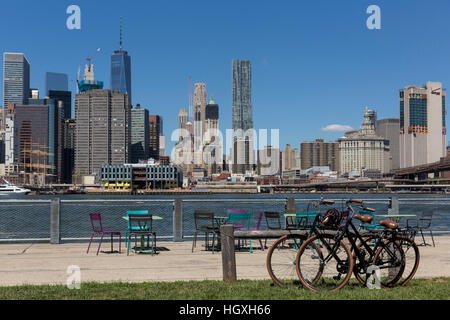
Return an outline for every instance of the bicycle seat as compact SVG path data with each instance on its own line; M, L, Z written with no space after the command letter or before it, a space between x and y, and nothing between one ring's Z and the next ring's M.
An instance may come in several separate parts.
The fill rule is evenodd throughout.
M379 222L379 226L380 225L386 228L393 230L398 228L398 223L395 222L391 220L383 220Z
M362 216L358 214L356 214L352 217L354 218L361 221L363 223L371 223L373 221L373 217L369 215L366 215Z

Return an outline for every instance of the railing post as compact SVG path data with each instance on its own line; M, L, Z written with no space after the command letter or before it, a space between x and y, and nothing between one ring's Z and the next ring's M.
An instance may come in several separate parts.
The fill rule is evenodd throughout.
M295 199L293 197L289 197L286 199L285 212L288 213L294 213L295 211Z
M237 280L236 265L235 251L234 242L234 225L223 225L220 227L221 241L222 262L223 268L223 280L227 282L233 282Z
M182 218L182 199L180 198L175 198L174 200L173 221L173 241L176 242L182 242L183 240Z
M396 196L390 198L390 201L388 209L388 214L399 214L399 198Z
M53 244L60 244L60 200L59 198L57 199L53 199L51 200L50 209L50 243Z

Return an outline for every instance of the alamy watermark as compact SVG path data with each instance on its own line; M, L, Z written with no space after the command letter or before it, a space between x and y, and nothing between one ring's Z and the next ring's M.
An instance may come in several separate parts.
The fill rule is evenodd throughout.
M67 19L66 21L66 25L67 29L72 30L80 30L81 28L81 10L79 6L77 5L71 5L67 7L66 12L66 13L70 15Z
M366 25L369 30L377 30L381 29L381 10L379 6L375 5L371 5L367 8L366 13L370 15L366 21Z
M71 265L67 267L67 271L68 277L66 283L68 289L72 290L77 289L81 289L81 270L79 266L75 265Z

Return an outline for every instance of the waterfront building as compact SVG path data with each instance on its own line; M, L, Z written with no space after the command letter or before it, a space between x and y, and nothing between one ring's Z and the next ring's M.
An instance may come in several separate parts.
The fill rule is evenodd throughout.
M371 119L369 110L366 109L362 125L359 131L351 131L346 133L344 137L338 139L340 159L340 168L339 173L342 175L352 172L357 172L361 176L364 169L378 170L382 173L388 173L391 169L387 159L389 159L389 141L382 137L376 135L372 119Z
M6 119L7 156L6 154L7 166L18 169L15 173L19 174L21 183L33 185L43 185L60 182L62 178L62 130L61 126L62 116L62 104L55 105L53 99L29 99L29 104L9 104Z
M286 149L281 152L281 169L282 171L289 170L296 168L300 168L300 154L299 150L295 148L291 148L290 144L287 144L285 148Z
M152 189L155 190L162 189L181 188L183 183L183 174L180 167L168 165L142 164L121 164L119 165L102 165L100 171L100 178L103 188L112 189L119 189L148 190Z
M405 168L437 162L446 155L446 91L440 82L427 82L426 86L408 86L400 91L400 168Z
M69 91L68 86L68 75L63 73L47 72L46 71L45 78L45 95L48 96L50 95L50 91L62 91L66 92Z
M339 152L339 143L335 142L326 142L322 139L317 139L312 142L301 142L301 169L305 170L306 169L316 166L329 166L332 171L339 171L340 168L339 163L340 159ZM369 119L373 124L371 117L372 113L368 113Z
M62 102L63 104L63 118L64 120L69 119L71 119L72 115L72 93L69 91L49 90L48 93L48 97L54 100L56 102L54 103Z
M233 173L241 174L253 169L254 160L253 139L254 141L253 132L254 127L253 124L251 94L251 62L242 60L232 60L232 128L234 132L233 137L232 160L233 165L232 168Z
M3 105L6 109L10 103L22 105L27 105L30 91L30 64L29 62L23 53L4 53L3 58Z
M90 90L77 94L75 100L75 115L76 129L75 138L76 142L75 151L75 174L78 179L84 176L94 175L98 175L101 165L106 164L118 164L129 163L130 152L131 120L131 112L127 95L115 91L95 89L97 90Z
M150 145L149 134L149 110L140 107L139 103L135 108L131 109L131 163L138 163L142 160L148 160L149 156L149 149Z
M160 156L160 138L162 131L162 117L158 115L150 115L149 118L149 157L154 159L155 160L159 160Z
M399 135L400 131L400 120L392 118L377 120L376 124L376 135L380 136L389 141L390 150L389 155L389 161L393 170L400 168L400 149L399 145L400 139Z
M74 119L65 119L63 125L64 134L63 151L63 183L70 184L72 183L72 177L74 172L75 164L75 142L76 128L76 124Z

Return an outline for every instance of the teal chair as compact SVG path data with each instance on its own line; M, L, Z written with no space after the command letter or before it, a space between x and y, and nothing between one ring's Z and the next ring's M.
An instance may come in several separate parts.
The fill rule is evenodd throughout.
M317 211L312 211L310 212L296 212L296 228L299 229L310 229L318 213Z
M236 230L240 230L249 231L250 229L250 225L251 213L246 211L247 210L228 210L227 212L228 224L232 224ZM252 249L251 238L249 241L250 248L250 252L252 253ZM240 247L240 239L238 243Z
M358 214L363 216L364 215L368 215L372 216L373 219L371 223L369 224L361 224L361 228L367 230L373 230L384 229L384 227L376 224L375 221L375 216L374 212L364 210L360 210L359 212L358 210Z
M128 237L128 232L131 231L139 231L139 227L133 226L132 228L128 219L127 223L126 240L126 245L128 250L129 248L130 243ZM136 211L127 211L126 214L127 218L130 214L137 215L149 215L148 210L140 210ZM147 244L149 244L149 235L147 238Z

